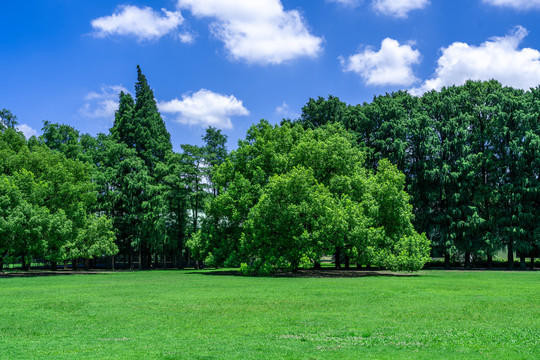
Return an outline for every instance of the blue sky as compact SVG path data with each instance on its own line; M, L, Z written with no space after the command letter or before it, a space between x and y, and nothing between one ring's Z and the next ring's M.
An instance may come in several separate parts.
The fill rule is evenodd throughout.
M21 130L28 134L39 134L43 120L68 124L85 133L106 132L112 126L119 90L134 92L137 63L141 66L154 92L176 151L182 143L200 144L204 129L209 125L220 127L229 138L229 148L234 148L251 124L264 118L275 124L283 118L296 118L310 97L334 95L351 105L369 101L376 95L403 89L419 95L428 90L461 83L470 78L484 80L494 78L506 85L526 89L540 85L540 0L152 0L121 1L105 0L29 0L25 1L2 1L0 5L0 108L7 108L17 115Z

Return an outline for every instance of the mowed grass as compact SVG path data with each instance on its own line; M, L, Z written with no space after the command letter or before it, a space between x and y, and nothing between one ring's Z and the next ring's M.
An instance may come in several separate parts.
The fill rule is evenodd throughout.
M208 275L209 271L154 271L105 274L22 278L0 278L0 359L536 359L540 359L540 272L461 272L425 271L410 277L316 278L251 278L234 276Z

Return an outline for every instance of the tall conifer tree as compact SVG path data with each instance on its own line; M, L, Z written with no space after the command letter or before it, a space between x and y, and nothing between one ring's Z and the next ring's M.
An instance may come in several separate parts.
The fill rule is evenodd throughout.
M163 230L163 219L166 211L165 200L160 190L164 181L162 171L156 171L160 164L164 163L172 150L170 135L166 129L165 124L158 110L154 94L139 66L137 66L137 81L135 85L135 100L130 94L121 93L119 109L116 113L114 126L111 130L112 138L135 150L137 157L144 162L144 169L132 169L139 174L137 183L138 195L134 198L138 204L133 204L132 209L137 209L137 213L124 214L134 219L137 225L130 229L133 233L128 237L134 240L132 244L139 249L139 267L150 267L152 253L161 252L164 246L166 234ZM129 189L134 187L127 184L126 188L118 191L130 193ZM144 179L140 178L144 175Z

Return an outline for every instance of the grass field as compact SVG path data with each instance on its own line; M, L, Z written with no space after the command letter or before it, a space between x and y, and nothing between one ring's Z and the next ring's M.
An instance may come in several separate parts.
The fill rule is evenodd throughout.
M313 278L252 278L218 275L208 275L209 271L154 271L88 275L17 278L0 278L0 359L452 359L540 359L540 272L461 272L427 271L411 277Z

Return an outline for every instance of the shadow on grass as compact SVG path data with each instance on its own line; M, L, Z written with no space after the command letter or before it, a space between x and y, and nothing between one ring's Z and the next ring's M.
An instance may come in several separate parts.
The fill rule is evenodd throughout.
M61 271L63 270L55 271L33 271L31 270L26 272L20 271L0 273L0 278L15 278L38 277L57 276L76 275L95 275L109 273L108 271Z
M372 270L368 271L364 270L347 270L325 269L318 270L312 269L302 269L295 272L279 272L270 277L302 278L345 278L368 277L411 277L420 276L416 273L402 273L379 270ZM244 276L237 270L200 270L198 271L191 271L187 274L192 274L216 276Z

